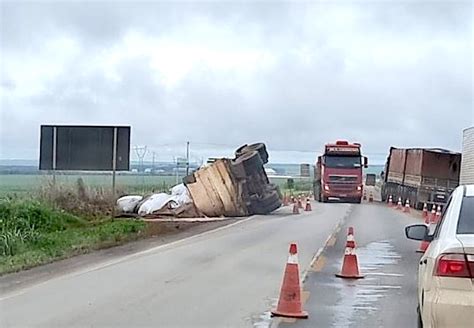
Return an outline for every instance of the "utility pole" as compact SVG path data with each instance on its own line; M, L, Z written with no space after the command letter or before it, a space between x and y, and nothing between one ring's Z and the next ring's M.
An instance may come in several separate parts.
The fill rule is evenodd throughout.
M155 169L155 157L156 153L154 152L152 152L152 173L154 173Z
M190 175L189 174L189 170L190 162L189 154L190 142L188 141L187 140L186 156L186 176Z
M139 160L139 171L143 169L142 167L144 163L144 158L147 152L147 146L139 147L140 146L135 146L135 151L137 156Z

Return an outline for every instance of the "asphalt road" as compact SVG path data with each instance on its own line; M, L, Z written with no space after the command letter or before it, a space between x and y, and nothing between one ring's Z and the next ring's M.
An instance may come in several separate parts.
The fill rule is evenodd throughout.
M297 241L302 270L308 267L314 255L325 243L327 238L344 219L359 206L346 204L313 204L313 211L294 216L290 214L291 209L286 207L269 216L256 216L216 230L131 255L72 270L65 274L26 287L16 281L13 288L4 289L0 296L0 327L216 327L268 327L271 323L268 312L277 299L290 242ZM13 283L16 279L14 275L9 277Z
M296 321L275 319L274 326L295 328L310 327L416 327L416 308L417 304L416 287L418 262L421 255L415 252L419 244L404 238L404 227L409 224L422 222L414 214L408 215L379 203L365 204L355 207L351 214L312 266L304 285L304 289L309 296L304 306L309 313L309 319ZM335 273L340 272L347 235L348 226L354 227L358 258L361 273L366 276L363 280L347 280L335 277Z

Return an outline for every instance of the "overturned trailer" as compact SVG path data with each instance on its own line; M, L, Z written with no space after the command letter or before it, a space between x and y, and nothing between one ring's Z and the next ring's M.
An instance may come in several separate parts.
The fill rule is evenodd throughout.
M204 215L209 217L226 216L244 216L256 214L268 214L281 206L281 196L276 186L270 183L263 166L268 162L268 154L263 142L250 145L243 145L236 150L235 159L218 159L213 163L201 168L183 179L196 208Z

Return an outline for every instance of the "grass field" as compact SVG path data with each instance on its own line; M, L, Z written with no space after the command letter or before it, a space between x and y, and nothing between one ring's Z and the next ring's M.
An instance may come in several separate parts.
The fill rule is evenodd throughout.
M177 180L175 176L161 176L139 175L117 175L116 182L118 193L147 193L155 191L166 191L171 187L175 185ZM0 195L12 194L23 195L36 192L40 187L49 185L52 181L52 177L47 175L0 175ZM82 178L86 186L94 188L101 187L105 189L110 189L112 184L112 178L110 174L96 175L56 175L56 183L63 185L73 185L77 182L78 178ZM272 177L271 182L276 184L283 190L285 189L287 178ZM310 184L310 178L294 178L296 185L303 184L306 186ZM177 183L181 183L181 178L179 178Z
M119 192L140 192L163 191L176 184L176 176L159 176L117 175L116 180L116 187ZM0 175L0 195L10 194L14 193L20 195L36 192L40 187L49 185L52 181L52 177L47 175ZM82 178L86 186L94 188L99 187L106 189L110 189L112 185L112 175L87 175L56 175L56 183L63 185L73 185L77 182L78 178ZM182 181L179 178L178 183Z

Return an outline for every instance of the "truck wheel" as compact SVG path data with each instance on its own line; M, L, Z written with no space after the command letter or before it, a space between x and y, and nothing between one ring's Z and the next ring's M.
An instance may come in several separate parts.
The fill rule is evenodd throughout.
M241 156L237 158L235 162L238 163L242 163L244 167L245 172L247 176L254 174L263 170L263 163L257 151L250 151L252 152L247 152L245 153Z
M281 200L276 190L266 194L263 198L256 198L252 197L251 204L251 214L267 214L277 209L281 206Z
M320 196L323 203L327 203L329 199L327 199L329 198L322 195Z
M244 179L247 177L243 163L240 161L235 160L231 160L231 171L236 179Z
M258 152L263 164L267 164L268 162L268 158L269 156L264 143L256 143L247 146L246 149L250 150L254 150Z
M195 178L194 174L190 174L192 175L185 176L183 179L183 183L186 185L191 184L196 182L196 178Z
M242 156L245 152L245 150L244 149L249 145L245 144L241 146L235 151L235 155L237 159L239 157Z
M249 145L244 145L240 147L236 150L235 154L237 158L248 152L257 151L261 159L263 164L264 164L268 163L268 160L269 156L264 143L257 143Z

